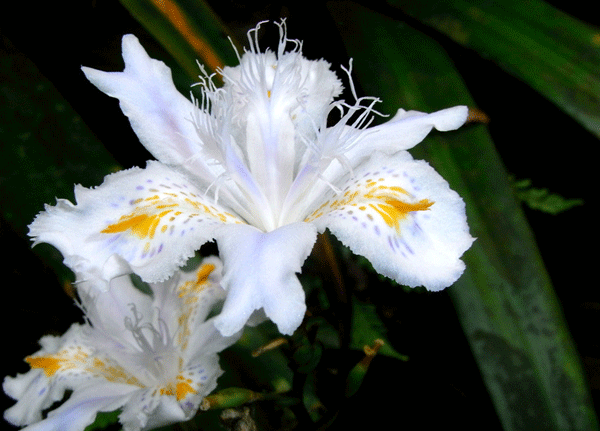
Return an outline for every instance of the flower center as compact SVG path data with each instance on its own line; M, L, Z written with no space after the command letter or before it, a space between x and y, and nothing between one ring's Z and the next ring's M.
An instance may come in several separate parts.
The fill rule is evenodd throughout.
M154 386L171 386L175 381L180 369L182 359L177 348L174 344L166 324L162 319L158 318L158 328L149 322L141 323L143 317L137 310L135 305L131 304L133 318L125 317L125 327L132 335L139 350L133 353L135 368L130 370L143 384L149 387Z
M357 98L350 78L350 86L355 99L354 106L333 99L341 93L342 84L327 62L306 60L301 54L301 42L287 39L285 25L281 22L278 52L259 52L257 36L259 26L249 33L250 50L241 57L239 66L222 70L224 88L217 88L206 73L202 78L203 95L194 116L196 129L203 146L203 155L215 161L220 166L218 178L212 183L222 185L225 193L215 190L215 196L222 196L223 202L250 224L264 231L270 231L287 224L303 220L311 211L312 204L333 187L335 178L328 178L324 173L336 159L348 171L352 169L344 155L359 139L370 120L376 98ZM331 111L340 111L340 121L334 126L327 129L327 119ZM288 44L294 45L292 51L285 51ZM369 101L366 106L360 104L365 100ZM350 76L350 71L343 69Z

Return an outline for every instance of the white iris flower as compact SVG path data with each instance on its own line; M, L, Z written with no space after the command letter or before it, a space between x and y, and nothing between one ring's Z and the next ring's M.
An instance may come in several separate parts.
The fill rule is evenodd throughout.
M123 37L124 72L111 72L82 68L88 79L102 91L117 99L142 143L159 161L149 161L145 169L135 168L107 176L103 184L95 189L75 188L77 205L63 199L40 214L29 228L36 242L48 242L62 251L66 263L85 279L107 279L132 271L148 282L164 281L204 243L216 239L224 266L223 284L228 298L215 324L224 336L239 331L254 311L262 309L284 334L290 334L300 325L306 309L304 292L297 276L319 233L327 228L356 253L368 258L376 270L402 284L440 290L454 283L465 269L460 258L473 242L467 227L464 202L426 162L413 160L406 150L421 142L433 128L443 131L456 129L466 121L468 109L462 105L430 114L401 110L382 126L370 127L377 98L355 98L353 103L334 99L343 91L341 82L325 60L311 61L302 57L300 41L288 39L282 22L277 52L260 52L257 39L259 26L249 32L250 49L241 56L238 67L225 67L221 72L225 84L219 89L206 74L201 75L202 98L190 101L175 89L168 66L149 57L133 35Z
M79 290L87 321L85 325L75 324L61 337L46 336L41 339L41 350L25 359L32 368L27 373L5 379L3 386L6 393L18 402L3 414L6 420L17 426L27 426L23 431L80 431L93 422L97 412L122 410L119 417L125 431L148 429L189 419L195 414L202 399L215 389L217 379L222 373L218 363L218 353L236 341L241 333L233 337L224 337L214 328L213 319L205 320L215 304L224 298L224 290L219 286L221 263L216 257L205 260L197 270L187 273L179 271L166 282L151 285L153 295L147 295L134 287L128 275L116 277L110 283L111 289L104 291L92 288L86 292ZM42 412L64 397L66 391L72 391L68 399L42 419Z

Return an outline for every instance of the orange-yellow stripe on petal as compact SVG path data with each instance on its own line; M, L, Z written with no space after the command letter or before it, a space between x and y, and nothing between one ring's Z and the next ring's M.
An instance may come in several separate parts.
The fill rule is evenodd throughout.
M197 273L197 278L196 283L199 284L204 284L208 279L208 278L214 269L216 268L214 264L203 264L199 269Z
M157 216L150 216L146 214L141 214L139 215L130 215L122 217L120 221L110 225L101 231L101 233L118 233L130 230L137 236L144 239L148 234L152 221Z
M62 366L66 359L49 356L30 356L25 358L25 360L32 368L37 369L43 369L46 377L50 377L54 375Z
M120 221L110 225L101 231L101 233L120 233L129 230L140 239L148 237L153 238L162 217L173 211L171 209L154 215L142 214L134 215L132 214L121 217Z
M385 203L375 204L369 205L381 215L385 223L390 227L392 227L398 230L401 219L402 221L410 212L427 210L435 203L427 199L420 200L419 202L413 203L408 203L392 198L383 199Z
M183 382L178 382L176 386L176 397L177 401L180 401L186 397L189 393L193 394L198 392L186 381L181 381Z

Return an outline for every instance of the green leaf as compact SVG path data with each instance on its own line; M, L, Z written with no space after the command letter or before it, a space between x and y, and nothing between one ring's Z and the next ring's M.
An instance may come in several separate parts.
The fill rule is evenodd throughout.
M200 72L197 61L206 66L208 71L215 71L225 65L235 65L238 61L231 42L228 38L228 31L205 1L193 0L165 1L127 0L120 1L142 25L157 39L179 64L189 77L195 82Z
M95 420L93 423L86 427L84 431L90 431L101 430L106 428L111 425L118 423L118 418L121 412L121 409L119 409L111 412L99 412L96 416Z
M459 44L477 51L481 56L492 61L536 90L563 110L596 136L600 138L600 112L597 108L600 103L600 29L579 21L542 0L489 2L458 0L450 2L434 0L423 0L418 2L402 0L388 0L389 3L399 8L404 12L445 34Z
M461 131L434 135L411 151L415 157L428 160L465 200L471 233L478 239L463 258L468 268L459 281L449 289L459 318L504 429L596 430L598 424L579 358L563 318L561 308L542 262L531 232L512 190L509 178L484 125L465 126ZM332 9L351 56L355 58L355 71L366 93L381 96L384 100L382 112L395 112L398 100L403 101L403 108L429 112L457 104L474 105L464 84L442 48L427 37L408 26L348 3L335 3L338 8Z
M555 193L550 193L548 189L544 188L542 189L531 187L531 180L526 179L514 182L515 192L517 197L532 209L555 215L568 210L574 207L582 205L584 203L582 199L567 199Z
M26 241L28 229L36 214L43 210L44 204L54 204L57 196L74 201L74 184L83 182L84 187L100 184L108 173L120 170L119 165L55 88L38 70L32 62L15 48L7 38L1 37L0 58L2 62L0 69L0 142L2 142L0 162L0 194L2 201L1 211L2 223L7 225ZM71 273L62 263L63 258L59 252L46 244L34 248L34 253L42 255L45 262L52 266L62 283L72 279Z
M227 363L227 367L225 377L231 377L237 375L239 382L232 381L231 385L244 381L253 381L257 387L250 388L255 390L259 387L266 387L270 391L283 393L289 391L292 386L293 374L288 365L288 359L282 352L280 347L266 351L259 355L251 354L280 336L274 324L266 322L256 327L246 327L240 340L223 353L224 359Z
M364 303L355 298L352 298L352 312L351 337L350 348L362 351L365 345L372 345L375 340L379 339L383 340L385 344L379 349L379 354L388 356L405 361L408 360L408 357L397 352L386 339L386 329L384 324L378 316L374 305Z

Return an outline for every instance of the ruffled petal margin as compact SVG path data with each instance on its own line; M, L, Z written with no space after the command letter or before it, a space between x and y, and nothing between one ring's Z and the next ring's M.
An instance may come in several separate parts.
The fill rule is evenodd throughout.
M454 283L464 271L465 264L459 259L475 240L469 235L464 202L457 193L450 189L448 183L426 162L413 160L408 152L403 151L391 156L377 152L355 172L355 176L348 179L340 194L331 198L314 211L306 220L315 224L321 233L327 228L354 252L367 258L378 272L412 288L421 285L432 291L440 290Z
M146 282L164 281L204 243L213 239L215 228L223 224L243 222L224 208L205 196L186 177L158 162L149 161L146 169L134 168L107 176L103 184L95 189L87 189L80 186L75 187L76 206L67 200L60 199L54 207L47 205L30 226L29 234L34 240L34 245L43 241L54 246L64 255L64 263L77 273L81 281L99 279L107 282L117 276L134 271Z

